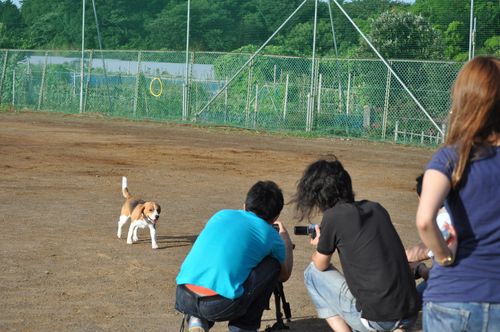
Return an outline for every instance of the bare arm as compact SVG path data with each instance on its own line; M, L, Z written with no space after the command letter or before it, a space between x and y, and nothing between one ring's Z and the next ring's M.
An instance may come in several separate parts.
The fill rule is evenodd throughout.
M331 257L331 255L326 255L322 254L317 251L315 251L312 256L312 261L317 269L321 271L325 271L330 265Z
M448 241L449 245L445 242L437 225L436 218L438 212L443 202L447 196L451 188L450 182L446 176L439 171L430 169L425 172L423 182L422 191L417 211L416 224L420 237L427 248L433 251L436 261L439 262L447 257L451 256L453 261L456 252L457 244L456 234L453 229L450 233L452 235Z
M331 259L331 255L325 255L320 253L316 250L313 254L312 257L312 261L317 269L321 271L325 271L330 265ZM316 248L319 241L319 240L321 233L320 227L317 224L315 227L316 233L316 237L310 241L311 245L312 245Z
M408 249L406 249L406 254L408 262L419 262L424 260L429 259L429 250L425 245L424 243L420 242L420 243Z
M285 244L285 250L286 254L284 263L281 264L281 269L279 277L279 281L284 282L288 280L291 275L293 267L293 244L289 235L289 234L283 224L279 221L273 222L279 226L279 234L281 238Z

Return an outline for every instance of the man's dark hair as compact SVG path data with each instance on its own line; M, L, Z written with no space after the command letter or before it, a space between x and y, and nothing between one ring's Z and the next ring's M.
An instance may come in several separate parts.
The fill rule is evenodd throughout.
M420 197L422 189L423 178L424 174L422 172L422 174L418 176L415 180L416 180L416 192L419 197Z
M253 185L248 192L245 203L245 209L254 213L259 217L269 222L273 222L280 214L284 205L284 200L282 191L274 181L259 181Z
M352 188L352 184L350 176L341 163L334 155L318 160L307 167L297 186L297 191L291 202L296 204L296 212L299 220L310 219L312 214L317 210L323 212L340 202L354 202L354 195Z

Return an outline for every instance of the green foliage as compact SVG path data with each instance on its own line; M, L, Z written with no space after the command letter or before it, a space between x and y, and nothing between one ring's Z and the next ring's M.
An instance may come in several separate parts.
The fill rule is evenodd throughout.
M3 48L9 48L10 46L10 38L8 38L7 34L7 30L4 23L0 23L0 47Z
M351 2L345 4L345 8L351 13L356 15L356 18L366 20L370 18L373 18L384 12L397 8L407 8L409 5L402 5L390 0L354 0Z
M304 55L308 56L312 55L313 27L313 22L306 22L295 25L287 35L287 36L278 39L277 43L289 52L285 54L292 55ZM325 20L320 20L317 25L316 42L316 50L317 54L322 55L333 53L333 43L331 27L329 22Z
M485 41L484 45L486 54L491 54L495 56L500 57L500 35L498 35L490 38Z
M411 8L411 12L425 17L439 29L443 31L447 28L450 23L454 21L464 22L468 22L469 13L468 6L471 0L416 0L414 5Z
M421 16L415 15L408 12L388 11L382 14L372 21L369 35L372 43L379 52L386 58L415 59L440 59L443 47L439 33L434 29L426 19ZM364 49L368 49L367 44L362 44Z
M414 5L409 8L412 12L426 17L438 31L442 32L446 44L446 48L445 52L448 59L459 61L467 60L469 38L470 18L470 0L416 0ZM475 40L477 46L481 47L490 38L496 35L500 35L500 2L489 0L474 0L474 16L477 23L476 27ZM494 54L494 51L487 47L480 49L475 54Z
M485 45L486 41L491 38L500 35L500 1L479 1L475 5L475 15L477 23L476 25L475 42L477 46ZM495 54L495 49L491 49L491 53L486 54ZM497 44L496 49L497 53L500 46L500 44ZM491 45L492 47L495 45Z
M396 0L340 0L339 2L364 33L373 37L388 56L393 58L440 59L460 60L468 52L470 9L470 0L417 0L412 4ZM190 50L195 51L232 51L247 45L261 45L302 2L302 0L279 1L273 0L191 0L190 31ZM184 50L186 46L187 0L150 0L146 1L126 0L95 0L96 8L104 49L125 49ZM0 48L53 49L79 49L81 44L82 0L23 0L21 10L9 0L0 0ZM314 1L308 1L266 48L265 53L299 56L311 56ZM474 13L477 23L475 36L476 54L495 54L497 48L490 38L500 35L500 2L492 0L475 0ZM358 32L331 1L332 17L340 57L376 57L360 40ZM321 0L318 4L317 39L317 56L335 55L327 2ZM98 49L97 29L91 0L86 0L85 45L88 49ZM409 11L415 15L411 19L408 13L398 24L393 18ZM392 31L388 28L384 29L384 24L392 25Z
M0 2L0 48L17 48L21 46L23 39L23 35L25 27L22 20L20 12L16 6L9 0L5 2Z
M465 38L466 34L464 32L465 26L462 22L458 21L454 21L449 24L447 29L444 33L444 39L446 46L445 50L445 54L448 59L454 59L462 53L466 51L468 46L468 42Z

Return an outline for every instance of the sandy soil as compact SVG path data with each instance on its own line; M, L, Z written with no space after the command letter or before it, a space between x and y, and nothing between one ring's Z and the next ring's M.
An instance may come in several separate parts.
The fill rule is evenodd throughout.
M380 202L388 209L405 246L419 242L414 223L417 199L414 189L414 179L423 170L432 150L371 142L326 138L304 139L221 127L215 128L103 118L95 115L82 116L28 112L0 112L0 218L3 231L0 236L0 331L178 331L182 317L174 309L175 276L182 261L207 219L221 208L241 208L247 188L259 179L272 179L280 185L289 200L304 168L319 156L332 153L337 155L351 174L358 199L366 198ZM141 242L131 245L116 237L117 220L122 202L121 178L127 175L131 192L137 196L160 203L162 210L158 231L159 250L152 250L147 230L140 233ZM328 331L326 324L317 318L304 288L302 272L308 263L312 250L305 236L291 236L296 245L294 273L285 286L285 294L292 311L291 331ZM290 231L296 224L291 206L286 206L281 217ZM275 322L275 313L273 309L265 311L262 329ZM225 331L225 324L217 323L213 331Z

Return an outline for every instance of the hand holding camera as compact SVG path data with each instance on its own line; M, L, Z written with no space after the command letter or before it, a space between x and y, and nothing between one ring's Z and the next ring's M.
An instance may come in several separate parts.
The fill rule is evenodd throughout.
M294 234L297 235L308 235L314 240L317 236L318 235L320 230L319 225L315 224L310 224L306 226L295 226L294 229Z
M286 232L286 229L281 221L277 220L271 225L278 233L285 232Z

